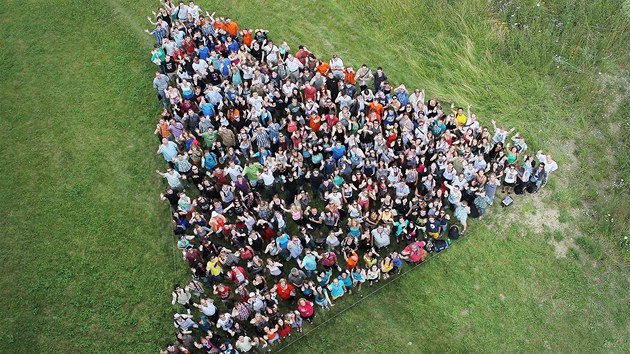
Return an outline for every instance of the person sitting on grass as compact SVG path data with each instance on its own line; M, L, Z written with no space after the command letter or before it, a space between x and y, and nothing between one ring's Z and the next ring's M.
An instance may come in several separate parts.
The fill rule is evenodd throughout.
M427 253L424 248L426 242L422 241L417 241L408 245L407 245L400 255L400 258L405 261L409 264L413 264L421 262L426 259Z

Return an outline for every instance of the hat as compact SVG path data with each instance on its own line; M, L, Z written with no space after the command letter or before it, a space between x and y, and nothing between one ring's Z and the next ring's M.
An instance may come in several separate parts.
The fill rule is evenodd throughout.
M178 313L174 314L174 319L178 319L182 316Z
M293 272L297 272L298 270L298 269L294 267L294 268L291 269L292 274Z

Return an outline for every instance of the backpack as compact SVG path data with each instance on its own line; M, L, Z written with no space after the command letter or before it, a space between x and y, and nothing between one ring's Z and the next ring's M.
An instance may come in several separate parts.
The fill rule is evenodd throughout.
M449 230L448 233L448 238L452 240L456 240L459 238L460 234L459 227L456 225L452 225Z
M431 247L431 252L437 253L441 252L445 250L450 246L451 242L450 240L434 240Z

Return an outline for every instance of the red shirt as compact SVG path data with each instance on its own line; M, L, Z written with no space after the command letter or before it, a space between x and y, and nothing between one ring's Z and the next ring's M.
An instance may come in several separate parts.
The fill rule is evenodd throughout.
M184 59L184 56L185 52L183 48L180 48L176 50L173 56L173 58L175 61L179 61Z
M229 279L235 282L240 282L238 279L239 272L241 275L242 273L242 278L244 282L247 278L247 275L244 268L239 266L235 268L237 269L235 270L230 270L228 274L229 274L228 279Z
M316 96L317 90L314 86L311 86L307 88L304 88L304 92L305 98L307 101L310 99L314 101L316 100Z
M185 41L184 46L185 49L188 54L191 54L195 52L195 45L194 41L190 40L186 40L188 41Z
M309 301L305 301L305 303L302 307L302 305L298 305L298 312L299 310L301 316L305 318L310 318L313 314L314 310L313 303Z
M287 323L283 326L283 327L278 329L277 333L283 338L287 337L290 334L291 330L291 325Z
M333 252L329 252L322 256L322 261L321 259L322 265L330 267L331 266L335 265L336 261L336 254Z
M286 283L286 287L283 288L279 282L276 286L276 290L278 294L281 298L285 300L289 300L291 297L291 293L294 289L293 285Z
M397 134L394 132L392 132L388 137L386 143L388 147L392 147L397 137Z
M423 248L425 244L423 241L418 241L416 242L411 244L407 246L404 250L405 253L408 253L409 260L413 262L418 262L422 260L426 257L426 252ZM417 245L417 250L414 252L412 247L413 245Z
M306 59L310 53L306 50L299 50L295 55L295 56L304 66L306 63Z
M339 123L339 118L332 114L327 114L326 116L325 114L325 119L329 127L333 127L338 121Z
M230 297L231 289L228 287L226 286L221 289L217 287L216 292L217 290L217 294L221 300L225 300L229 298Z

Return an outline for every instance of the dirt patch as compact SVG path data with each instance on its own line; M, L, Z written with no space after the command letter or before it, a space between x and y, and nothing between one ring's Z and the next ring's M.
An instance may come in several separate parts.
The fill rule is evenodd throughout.
M550 205L544 200L550 195L551 191L542 189L539 193L527 195L527 199L520 201L513 206L513 210L504 216L504 226L519 224L537 234L550 233L560 233L563 239L557 240L551 236L546 242L554 248L555 256L559 259L567 257L568 253L571 248L577 248L573 238L578 236L580 231L573 227L571 223L565 222L561 222L561 215L559 209ZM576 208L572 208L569 213L574 220L583 216L580 210Z
M621 130L621 124L616 122L614 122L609 124L609 129L612 134L615 135L619 134Z
M550 206L543 202L543 198L550 192L542 190L534 194L528 194L526 199L519 200L514 204L512 212L506 215L505 220L507 225L520 224L527 226L535 233L543 233L548 229L552 231L559 231L563 230L563 226L560 221L560 211L556 208Z
M551 238L548 240L548 244L552 245L554 247L555 251L556 258L566 258L568 252L570 248L576 248L576 245L572 237L568 237L560 241L556 241L555 239Z
M618 76L600 73L599 75L603 93L611 99L604 117L607 118L616 112L624 101L630 96L630 81L627 75L623 74Z

